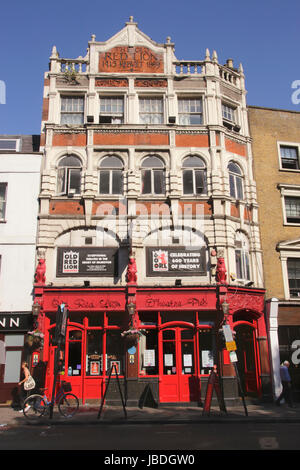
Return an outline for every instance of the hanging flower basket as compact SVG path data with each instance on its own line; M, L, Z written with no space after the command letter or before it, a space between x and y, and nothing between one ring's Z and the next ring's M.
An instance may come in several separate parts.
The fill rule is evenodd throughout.
M40 331L36 330L35 330L27 333L27 334L25 337L25 345L30 348L34 348L32 349L35 350L41 348L43 345L44 336Z
M129 329L129 330L123 332L121 335L127 342L138 342L140 338L143 334L143 331L141 330L133 329Z

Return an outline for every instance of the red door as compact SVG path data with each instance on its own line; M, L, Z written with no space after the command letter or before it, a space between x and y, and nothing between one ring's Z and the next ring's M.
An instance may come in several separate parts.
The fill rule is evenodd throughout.
M235 328L237 332L237 344L238 366L244 391L247 394L259 394L260 387L259 386L259 367L257 353L257 348L255 334L256 329L249 325L240 325Z
M184 402L197 401L198 390L196 376L195 332L193 328L178 327L162 329L160 347L161 351L160 358L160 402Z
M67 330L67 338L65 348L65 371L64 380L71 383L72 387L72 392L79 397L83 396L84 367L84 358L83 351L84 331L78 327L69 326Z

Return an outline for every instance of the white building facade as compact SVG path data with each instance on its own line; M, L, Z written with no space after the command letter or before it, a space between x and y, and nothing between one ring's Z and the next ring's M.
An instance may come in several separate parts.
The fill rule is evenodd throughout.
M42 155L38 151L38 145L36 136L10 136L0 135L0 257L1 261L0 276L0 343L1 347L0 374L0 396L1 402L11 399L11 391L20 379L21 367L21 358L25 359L23 350L25 334L33 327L32 322L33 286L35 266L38 208L39 204L38 197L40 189L40 176Z

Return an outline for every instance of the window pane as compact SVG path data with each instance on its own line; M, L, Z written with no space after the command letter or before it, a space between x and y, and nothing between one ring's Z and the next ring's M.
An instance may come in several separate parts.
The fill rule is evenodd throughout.
M4 383L10 383L19 382L20 378L21 360L22 351L14 351L6 350L6 359L4 377Z
M123 368L123 341L121 341L120 331L107 331L106 338L106 356L107 354L106 367L107 373L109 373L113 364L116 364L118 372L122 375L124 373Z
M100 172L100 193L103 194L109 194L109 185L110 175L110 171L102 170Z
M149 156L151 157L148 157L143 160L142 167L152 168L156 167L157 169L158 167L163 168L164 166L163 162L157 157L153 156Z
M119 158L115 156L110 156L105 158L101 161L100 166L102 168L123 168L123 164L120 158Z
M236 179L237 193L237 199L243 199L243 190L242 179L240 177L236 176L235 179Z
M243 278L242 273L242 265L241 252L240 250L236 250L235 252L236 264L236 273L237 279L241 279Z
M0 219L4 219L5 217L6 201L6 197L7 183L0 183Z
M80 194L81 192L81 187L80 189L81 183L81 170L79 169L70 169L69 172L69 190L75 190L75 194Z
M143 170L142 173L142 193L145 194L150 194L151 192L151 170Z
M297 296L298 298L300 291L300 259L298 259L294 258L294 259L290 258L287 262L288 274L290 293L291 296Z
M295 222L299 223L300 221L300 198L285 197L285 204L287 220L289 222Z
M200 170L195 170L195 172L196 194L201 194L206 192L206 185L205 176L205 172Z
M193 171L191 170L184 170L183 173L183 190L184 194L193 194Z
M153 170L154 180L154 194L162 194L165 192L164 179L164 171L162 170Z
M296 147L280 146L280 150L282 165L283 168L292 169L299 169L299 159L298 150Z
M140 373L144 375L158 375L158 334L156 330L148 330L146 335L141 336L139 343L140 365Z
M230 196L232 197L236 197L236 194L234 181L234 177L231 173L229 176L230 190Z
M58 168L57 177L57 193L60 194L65 194L66 190L66 169L64 168Z
M214 339L212 331L213 330L203 329L199 331L199 344L200 366L200 374L209 374L213 367L214 363L214 350L215 352Z
M113 172L112 170L112 194L122 194L123 192L123 172L118 170L114 170Z
M91 375L93 376L102 374L102 330L87 330L86 356L87 363L86 364L86 375Z

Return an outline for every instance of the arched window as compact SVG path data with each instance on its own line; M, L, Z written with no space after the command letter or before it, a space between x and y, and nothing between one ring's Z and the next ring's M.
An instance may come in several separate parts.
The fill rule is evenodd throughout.
M230 190L230 196L240 200L243 199L243 178L242 173L240 168L236 163L232 162L231 161L228 165L229 176Z
M165 194L165 168L164 164L161 159L155 156L148 156L143 160L142 165L142 194Z
M249 242L247 237L242 232L238 231L235 238L235 251L236 271L236 275L237 279L250 281L250 273L249 250Z
M99 189L99 194L123 194L123 178L124 166L122 161L119 157L112 155L113 156L108 156L102 159L100 163Z
M69 155L62 158L59 162L58 166L57 183L57 193L60 195L76 195L81 193L81 177L82 165L80 159L74 155Z
M193 195L206 194L207 192L207 186L206 169L205 164L201 158L197 156L192 155L184 159L182 167L183 169L183 194L189 194Z

